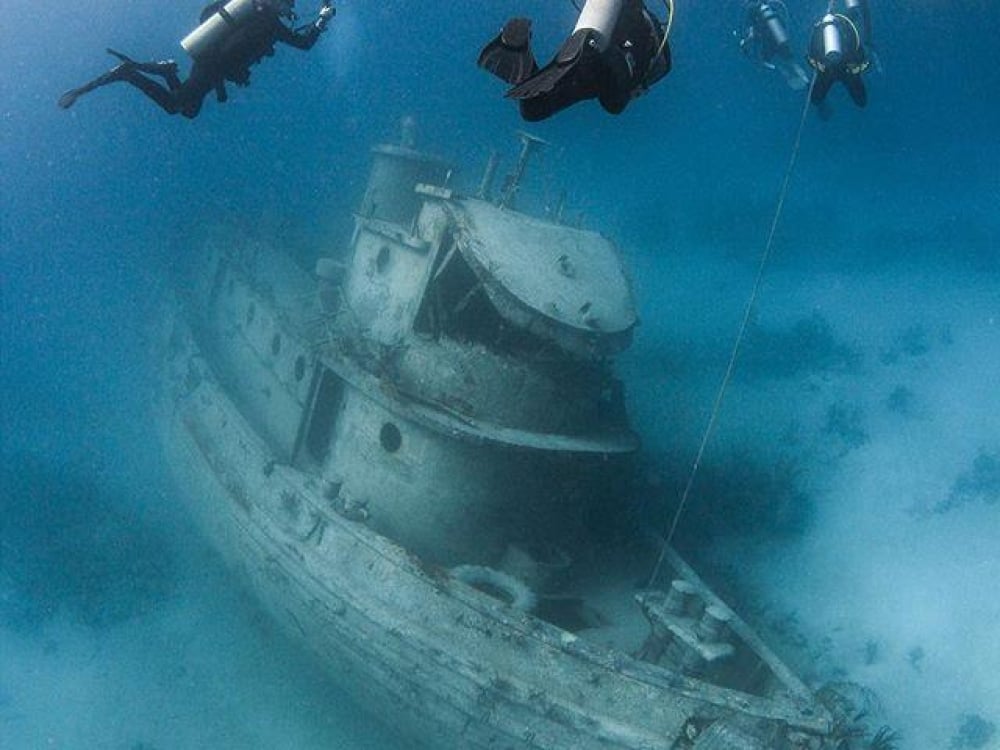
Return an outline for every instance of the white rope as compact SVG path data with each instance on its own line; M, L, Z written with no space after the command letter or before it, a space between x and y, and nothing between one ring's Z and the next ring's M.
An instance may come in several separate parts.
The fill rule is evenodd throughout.
M748 329L760 290L765 270L771 254L773 242L797 159L805 123L816 78L814 74L807 92L790 157L787 165L765 245L758 266L754 281L721 384L716 395L710 415L678 506L673 516L669 530L662 542L660 552L647 585L652 587L660 572L667 550L677 529L681 517L687 505L694 482L719 415L725 395L733 375L739 352Z

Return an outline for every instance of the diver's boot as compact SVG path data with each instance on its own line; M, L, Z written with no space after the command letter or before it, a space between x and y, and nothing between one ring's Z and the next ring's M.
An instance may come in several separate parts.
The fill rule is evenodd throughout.
M164 60L162 61L153 61L141 63L134 63L134 68L140 72L160 76L165 78L176 77L178 73L178 66L176 62L172 60Z
M158 75L165 78L177 77L178 72L178 66L175 60L170 59L158 61L142 62L138 62L122 53L110 48L106 48L107 53L119 59L122 63L132 65L133 69L143 73Z
M178 77L178 64L173 60L152 61L143 63L137 63L134 68L140 72L158 76L169 79Z
M530 48L531 28L531 20L524 18L512 18L504 25L500 34L483 48L477 62L478 66L492 73L507 83L515 85L520 83L537 71L537 65Z

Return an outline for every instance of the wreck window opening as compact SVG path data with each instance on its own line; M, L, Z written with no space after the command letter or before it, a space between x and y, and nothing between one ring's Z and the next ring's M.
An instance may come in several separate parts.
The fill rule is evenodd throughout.
M534 360L562 360L566 356L554 344L512 324L501 316L488 297L480 280L459 253L449 250L430 283L414 324L415 331L435 338L443 336L464 342L481 344L492 351L529 357Z
M386 452L393 453L397 452L402 445L402 435L398 427L391 422L387 422L382 425L379 437L380 443L382 447Z
M458 248L451 230L447 230L441 240L440 251L435 260L435 264L414 324L414 332L432 336L435 340L441 333L442 324L445 317L445 303L442 293L442 286L436 282L448 269L456 253Z
M388 266L391 258L390 249L387 245L382 245L377 254L375 261L375 269L380 274L384 274Z
M301 382L304 378L306 367L306 359L304 355L300 354L296 358L294 362L294 377L297 382Z
M490 300L481 282L457 249L450 237L443 246L449 249L442 254L442 261L435 270L414 323L414 331L436 337L443 336L470 343L478 343L494 351L533 355L540 351L550 349L551 345L529 332L512 325L501 316Z
M246 313L246 325L249 326L254 321L255 317L255 304L251 301L248 305Z
M280 354L282 343L281 337L280 333L275 333L272 338L271 343L271 351L272 355L276 357Z
M299 443L304 446L306 457L317 464L323 463L329 450L337 417L340 413L343 396L343 382L332 372L325 368L320 368L317 382L314 388L305 423L304 436Z

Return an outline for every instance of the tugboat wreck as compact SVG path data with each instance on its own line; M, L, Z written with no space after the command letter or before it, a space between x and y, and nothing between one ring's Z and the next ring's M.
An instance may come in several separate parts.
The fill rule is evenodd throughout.
M160 419L165 454L205 536L243 577L262 606L321 660L333 678L422 746L443 748L654 749L832 748L832 718L810 691L672 550L631 538L620 489L639 441L630 429L612 358L629 346L637 318L629 283L613 243L596 233L515 210L520 176L535 140L523 135L522 159L497 198L491 193L492 166L473 195L452 189L448 165L407 145L379 145L347 252L319 259L309 271L265 243L223 236L210 242L177 297L167 336ZM654 587L642 586L661 552L665 563Z

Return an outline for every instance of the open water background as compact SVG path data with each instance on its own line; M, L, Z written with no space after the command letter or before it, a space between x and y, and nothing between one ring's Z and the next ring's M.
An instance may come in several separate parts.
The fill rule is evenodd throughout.
M204 229L224 219L306 256L345 247L373 144L395 138L401 116L416 118L422 146L459 164L457 179L473 186L492 147L513 164L520 121L499 84L474 66L477 50L510 14L532 16L539 59L552 53L575 16L569 2L367 3L345 0L326 37L309 54L280 48L223 107L209 100L197 121L169 118L124 85L97 91L65 113L54 106L58 94L109 67L108 45L140 59L184 55L177 45L201 10L198 2L7 0L0 30L0 737L1 748L386 748L400 743L358 712L237 591L185 522L154 441L149 408L155 362L150 337L170 264L197 251ZM871 104L861 112L835 87L831 121L809 114L751 331L679 538L810 681L854 681L878 693L883 719L915 750L1000 748L1000 551L1000 137L998 9L987 0L871 0L881 71L866 74ZM643 437L650 519L668 516L693 459L756 269L802 110L803 97L742 57L731 34L739 14L735 4L678 0L673 73L617 119L585 103L529 130L552 143L533 167L535 197L544 202L566 187L573 212L618 242L634 280L642 321L632 350L620 362L636 427ZM799 49L825 2L789 2Z

